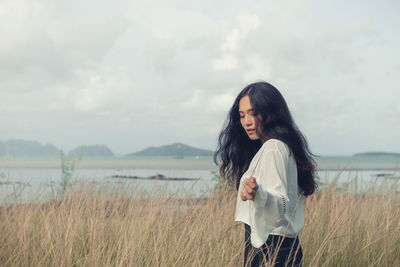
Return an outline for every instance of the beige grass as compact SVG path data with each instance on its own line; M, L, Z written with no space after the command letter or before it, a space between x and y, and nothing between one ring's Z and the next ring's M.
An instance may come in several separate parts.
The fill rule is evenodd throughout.
M139 191L134 192L134 198L128 199L124 193L137 189L123 186L116 190L111 190L105 187L100 189L82 185L80 189L66 194L63 200L54 200L46 204L37 204L34 200L29 204L1 205L0 210L0 266L241 266L243 255L243 225L233 221L236 196L234 192L222 191L212 198L213 192L203 199L193 199L189 197L179 200L167 198L162 189L155 190L154 195L147 196ZM305 226L300 239L307 266L396 266L400 261L400 200L394 190L386 189L384 194L371 190L363 195L342 192L332 185L305 200Z

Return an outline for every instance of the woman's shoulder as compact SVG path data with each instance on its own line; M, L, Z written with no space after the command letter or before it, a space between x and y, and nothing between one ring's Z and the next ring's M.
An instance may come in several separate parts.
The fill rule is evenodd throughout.
M270 138L272 139L267 140L262 146L264 154L265 153L269 151L274 151L279 152L283 154L288 155L290 154L290 150L287 144L284 142L278 139Z

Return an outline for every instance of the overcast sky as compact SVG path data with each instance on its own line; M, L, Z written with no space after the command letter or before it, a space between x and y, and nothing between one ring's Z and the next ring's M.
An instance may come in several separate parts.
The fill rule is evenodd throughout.
M50 143L67 150L83 144L106 144L117 154L129 153L148 147L180 142L200 148L215 149L217 136L236 95L248 83L261 80L270 82L282 92L297 123L307 138L313 152L323 155L350 155L357 152L372 151L387 151L400 152L400 15L399 1L264 1L186 1L114 1L0 0L0 116L2 123L0 141L12 139L36 140L44 144Z

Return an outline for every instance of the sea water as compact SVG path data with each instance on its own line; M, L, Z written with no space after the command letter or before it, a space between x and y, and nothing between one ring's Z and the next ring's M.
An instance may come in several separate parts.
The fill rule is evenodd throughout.
M164 188L170 196L183 197L202 197L207 195L217 182L215 175L217 167L210 158L186 158L182 159L166 158L144 158L118 159L107 159L77 160L74 164L70 184L77 186L82 182L96 186L117 187L122 184L127 188L137 188L150 194L154 188ZM384 183L388 186L398 186L396 177L400 177L400 157L320 157L316 159L318 165L317 180L321 187L325 186L335 180L338 186L361 192L367 190L370 185L380 186ZM9 159L0 159L0 202L8 201L17 198L21 201L28 201L33 198L47 199L60 190L62 178L61 164L58 159ZM156 175L161 174L167 177L176 178L192 178L197 180L189 181L172 181L113 178L114 175L147 177Z

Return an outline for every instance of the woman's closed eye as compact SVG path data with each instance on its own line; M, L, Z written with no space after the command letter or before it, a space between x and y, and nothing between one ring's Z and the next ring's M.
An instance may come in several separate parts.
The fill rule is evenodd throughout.
M254 117L258 114L254 112L254 113L249 114L253 117ZM240 115L239 118L242 119L246 116L243 115Z

